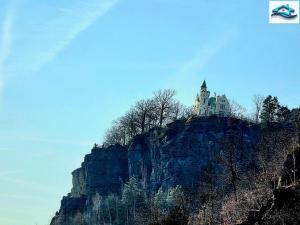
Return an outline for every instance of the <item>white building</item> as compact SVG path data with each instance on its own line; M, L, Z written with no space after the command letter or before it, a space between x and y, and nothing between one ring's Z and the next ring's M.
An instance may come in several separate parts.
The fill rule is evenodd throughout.
M225 95L217 96L215 93L214 97L210 97L210 93L207 89L206 82L204 81L202 85L200 90L200 94L197 94L194 106L193 107L193 114L199 116L206 116L215 115L224 116L228 116L230 109L230 105L228 100Z

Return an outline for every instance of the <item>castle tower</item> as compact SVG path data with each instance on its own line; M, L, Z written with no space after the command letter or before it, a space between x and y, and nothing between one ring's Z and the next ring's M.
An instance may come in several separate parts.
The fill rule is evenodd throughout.
M230 107L229 102L225 95L219 96L216 95L216 94L212 97L210 97L210 93L207 89L206 81L204 80L202 84L200 89L200 93L197 94L193 108L193 114L197 116L206 116L217 115L223 117L223 116L227 116L229 113Z
M204 80L201 86L201 93L203 91L207 91L206 81Z
M199 98L200 104L199 114L197 115L203 115L203 116L207 115L208 111L208 105L210 93L211 92L207 91L206 81L204 80L202 85L201 86L200 94Z

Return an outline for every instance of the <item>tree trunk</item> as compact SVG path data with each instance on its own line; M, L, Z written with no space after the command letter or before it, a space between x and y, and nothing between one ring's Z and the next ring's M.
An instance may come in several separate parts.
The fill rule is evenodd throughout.
M136 201L134 197L133 213L133 219L135 219L135 215L136 205Z
M144 133L145 129L146 118L146 114L145 113L142 117L141 126L141 133Z
M292 154L293 160L293 180L295 186L296 183L296 163L295 150L294 150Z
M163 121L164 108L161 108L160 114L159 123L160 127L162 127Z
M110 225L112 225L112 222L111 211L108 203L108 211L109 215Z
M116 205L115 203L116 210L115 212L116 214L116 219L115 219L118 224L119 219L118 210L118 200L116 197L116 203L115 201Z

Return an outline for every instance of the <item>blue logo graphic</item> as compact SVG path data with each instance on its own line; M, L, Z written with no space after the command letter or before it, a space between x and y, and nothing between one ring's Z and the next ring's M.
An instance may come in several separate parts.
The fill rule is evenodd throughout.
M283 5L276 8L272 10L272 15L270 16L277 16L277 15L285 18L290 19L297 17L297 14L293 14L295 13L295 10L289 6L289 4L285 5Z

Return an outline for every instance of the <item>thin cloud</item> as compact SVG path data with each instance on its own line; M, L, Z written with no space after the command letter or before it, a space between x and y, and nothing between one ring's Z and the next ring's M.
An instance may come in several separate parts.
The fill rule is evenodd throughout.
M67 145L74 145L86 147L91 145L91 142L87 141L74 140L56 139L47 138L39 137L28 137L24 139L24 140L32 142L36 142L52 144Z
M3 23L1 31L2 35L0 41L0 107L1 105L1 101L4 85L3 79L4 75L4 67L7 60L11 53L12 46L13 40L13 34L12 30L15 17L15 7L16 9L14 2L9 5L3 21Z
M1 100L3 92L3 87L4 89L3 85L4 85L2 80L1 79L2 79L1 74L1 70L0 68L0 110L1 108Z
M70 139L65 139L67 138L61 139L55 139L57 138L39 136L35 134L31 134L25 133L27 134L19 133L20 134L2 133L0 132L1 137L0 140L10 141L14 142L18 142L22 141L23 142L42 143L64 145L71 145L76 146L87 147L91 145L91 141L86 140ZM13 150L5 147L0 147L0 151L11 151Z
M43 192L50 193L52 194L57 193L58 189L56 187L52 187L48 185L40 183L38 183L21 179L21 178L14 177L0 174L0 181L7 183L5 184L9 183L13 184L18 187L29 190Z
M232 40L236 32L232 31L228 31L221 35L220 38L204 44L192 58L183 63L181 67L179 69L176 76L179 77L186 76L189 74L197 72L201 72L204 68L213 58L220 51Z
M72 4L59 8L59 6L54 7L54 3L49 3L48 11L43 12L43 7L41 10L29 11L28 6L22 13L28 15L24 17L29 19L23 19L22 24L15 24L25 28L18 30L18 37L12 53L13 60L3 65L3 69L5 70L8 77L16 79L20 76L25 74L26 75L39 71L44 66L54 60L57 56L62 51L75 39L83 32L87 29L98 19L103 16L119 2L119 0L90 0L86 1L74 1ZM30 0L27 4L34 4ZM31 18L39 18L39 21ZM47 15L51 12L51 16Z
M1 69L2 69L4 64L9 56L11 52L13 37L12 29L15 16L15 7L12 3L8 8L8 9L5 16L2 27L2 33L0 47L0 73L2 72Z
M2 26L0 40L0 111L5 82L10 79L18 79L18 77L31 74L38 71L44 66L54 60L58 54L62 51L75 39L95 22L99 18L103 16L119 2L119 0L92 0L82 1L76 0L70 6L63 8L56 8L55 13L50 18L46 16L44 18L40 10L30 11L30 7L20 7L26 4L35 4L29 0L20 5L20 1L12 1L8 6ZM23 16L22 13L29 14L21 21L15 19ZM54 7L50 1L49 10ZM31 16L39 18L40 20L31 19ZM14 36L19 37L14 41ZM27 9L22 11L23 8ZM22 29L17 29L19 27Z
M20 170L11 170L1 171L3 170L1 167L0 177L5 176L5 177L13 175L15 175L21 172Z
M61 18L50 22L46 27L44 31L46 36L49 33L54 33L58 30L63 26L65 30L62 35L63 36L58 35L58 41L54 42L47 51L43 52L36 51L35 54L37 61L31 64L32 68L31 67L32 71L36 71L40 69L44 65L50 62L64 49L79 35L89 27L100 17L104 15L114 6L118 3L118 0L107 0L98 2L100 1L89 2L84 4L80 4L80 6L75 8L63 8L59 9L61 13ZM63 21L71 21L71 24L67 24Z
M223 48L235 38L236 34L235 30L225 31L219 38L203 44L193 56L189 59L182 63L178 64L176 73L167 80L167 85L172 84L172 88L178 90L182 90L178 95L181 101L185 102L185 99L191 99L191 93L195 94L191 91L191 88L195 86L195 84L200 85L196 82L199 82L199 77L206 78L207 74L203 74L202 72L219 52L223 50Z

